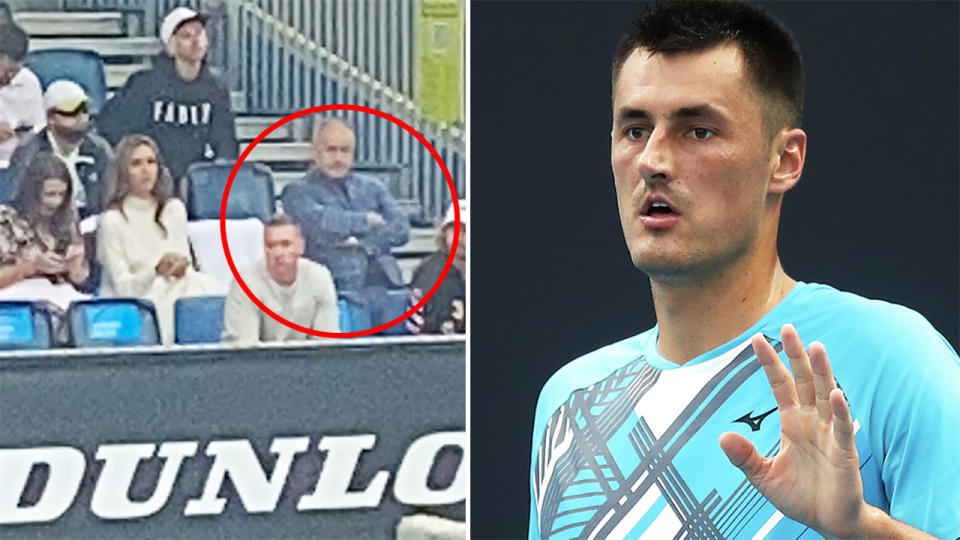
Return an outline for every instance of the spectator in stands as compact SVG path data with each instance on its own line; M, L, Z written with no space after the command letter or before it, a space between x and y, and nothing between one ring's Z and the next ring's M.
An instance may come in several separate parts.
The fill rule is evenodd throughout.
M66 283L81 285L88 277L88 268L84 254L84 244L79 232L77 216L71 203L71 179L65 164L51 153L41 152L34 156L27 169L12 206L0 206L0 287L7 287L28 278L44 278L53 284ZM35 299L44 299L47 289L44 283L40 288L32 288L36 293ZM28 289L23 289L23 294L30 294Z
M339 332L339 322L336 291L332 275L326 267L304 258L305 241L299 227L288 216L278 215L266 224L264 231L265 258L241 273L245 283L252 293L273 312L298 325L320 331ZM304 340L314 336L297 331L279 323L256 306L235 281L230 287L225 306L224 341L248 344L263 341L285 341Z
M331 270L338 290L343 294L352 294L369 308L374 325L385 323L380 302L387 288L405 287L397 261L390 253L391 247L405 245L409 236L409 221L385 187L375 179L352 173L356 143L355 133L351 125L341 118L325 118L315 124L313 136L315 166L302 180L285 188L282 194L283 209L300 225L306 239L306 257L327 266Z
M108 192L99 230L98 257L104 268L103 296L136 296L151 300L156 307L163 343L171 343L173 335L173 304L177 298L222 293L223 289L212 278L194 270L187 233L187 217L184 203L172 195L172 181L169 173L163 165L157 144L145 135L134 134L126 137L117 145L115 158L108 175Z
M452 265L447 275L436 292L424 307L408 319L407 326L413 334L427 333L464 333L466 325L466 254L467 248L466 229L468 218L467 201L460 201L460 232ZM446 213L437 235L438 250L422 261L415 269L410 287L412 304L416 304L438 282L453 245L455 218L452 205Z
M185 7L177 7L168 14L161 25L160 36L167 51L154 58L152 69L134 74L114 98L106 103L97 120L98 131L112 143L131 133L147 134L156 140L165 156L174 179L183 178L190 163L221 158L236 159L238 152L233 115L230 108L230 96L226 86L211 73L206 63L209 41L205 26L207 16Z
M41 86L37 77L22 64L27 54L29 41L27 34L13 22L0 25L0 168L7 168L11 157L21 138L25 139L45 126L46 118L43 107Z
M57 80L50 84L44 96L44 106L46 110L46 127L15 150L10 162L10 177L12 181L19 182L32 158L39 152L52 152L65 163L72 179L73 200L82 218L101 212L103 195L102 191L108 168L112 160L112 149L106 141L97 135L89 132L90 120L88 109L89 98L83 88L69 80Z

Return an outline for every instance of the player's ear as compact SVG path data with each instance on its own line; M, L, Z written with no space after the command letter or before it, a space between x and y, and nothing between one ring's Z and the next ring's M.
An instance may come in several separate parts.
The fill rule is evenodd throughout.
M773 150L775 154L775 164L768 187L768 193L784 193L793 187L800 179L805 159L807 137L804 131L798 128L783 130L776 138L773 143Z

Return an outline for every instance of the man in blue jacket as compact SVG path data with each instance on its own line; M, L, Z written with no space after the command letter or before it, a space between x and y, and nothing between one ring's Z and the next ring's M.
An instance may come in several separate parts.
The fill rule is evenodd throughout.
M378 324L377 300L386 288L403 287L404 283L397 261L390 253L390 249L405 244L409 236L409 221L387 189L377 180L353 173L356 139L353 128L344 119L326 118L316 124L313 135L315 166L302 180L285 188L282 194L283 209L300 225L306 240L305 257L327 266L333 274L337 290L342 293L356 292L371 309L374 322Z
M133 133L143 133L155 139L174 178L183 177L190 163L221 158L236 159L238 152L233 115L230 109L230 97L226 86L211 73L206 63L209 41L205 27L207 16L184 7L178 7L169 13L161 25L160 36L167 51L154 58L152 69L134 74L114 98L106 103L97 120L98 131L114 145L124 136Z

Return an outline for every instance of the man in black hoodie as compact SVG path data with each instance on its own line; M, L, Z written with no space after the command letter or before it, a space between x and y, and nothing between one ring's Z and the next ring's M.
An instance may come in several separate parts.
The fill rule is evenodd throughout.
M130 133L143 133L155 139L174 178L183 177L190 163L221 158L235 159L239 155L229 93L225 85L213 76L205 62L209 41L205 27L207 16L184 7L178 7L169 13L162 23L160 33L167 52L154 58L153 68L133 75L115 97L106 103L97 121L98 131L113 144Z

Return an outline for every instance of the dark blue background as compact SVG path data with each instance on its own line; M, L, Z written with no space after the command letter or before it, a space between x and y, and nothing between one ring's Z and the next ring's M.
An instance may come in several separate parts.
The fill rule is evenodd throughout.
M471 292L472 460L471 519L474 538L514 538L527 535L528 473L533 412L540 387L557 368L580 354L647 329L655 322L647 278L632 267L620 230L609 158L611 57L619 35L629 30L642 5L622 2L474 2L471 6L471 197L475 218L472 232ZM866 296L908 305L925 315L956 347L958 340L958 77L958 3L859 3L778 3L767 6L793 30L804 56L807 88L804 127L810 139L803 181L785 197L779 251L787 273L799 280L822 282Z

